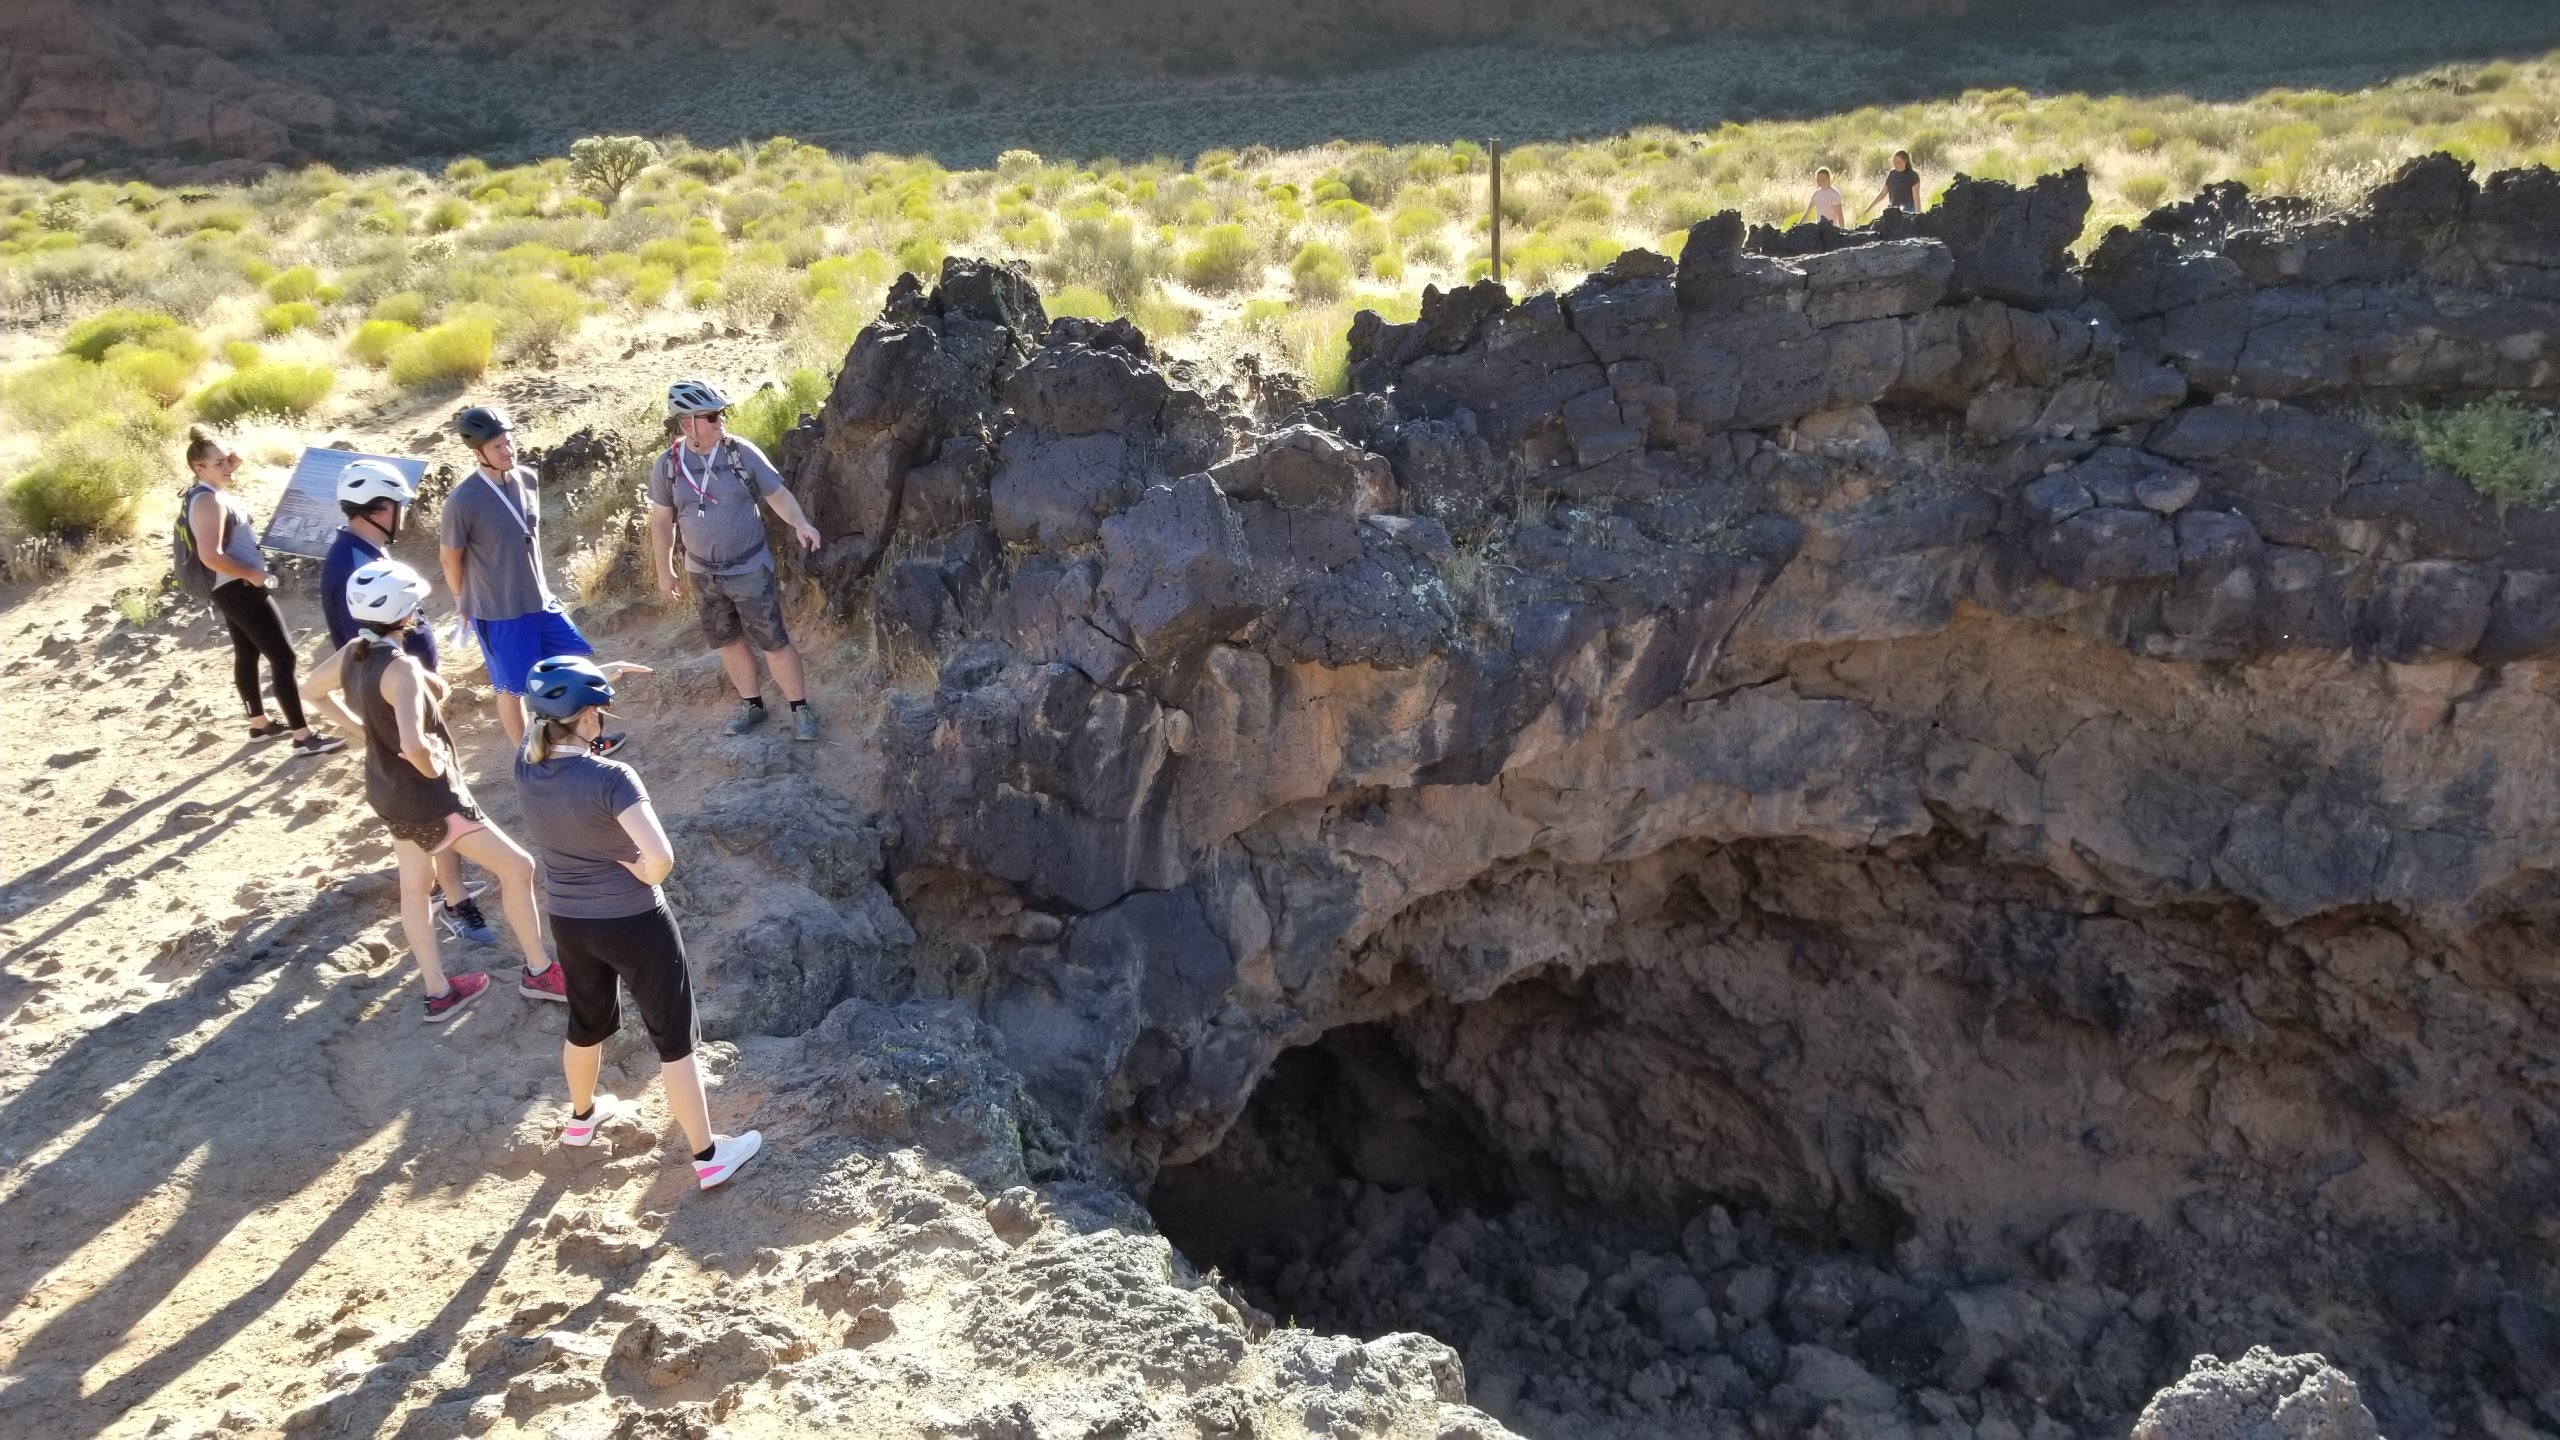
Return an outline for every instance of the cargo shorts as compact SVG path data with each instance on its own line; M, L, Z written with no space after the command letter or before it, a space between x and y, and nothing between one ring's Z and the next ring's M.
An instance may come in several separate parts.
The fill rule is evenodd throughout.
M718 650L744 637L759 651L774 652L787 648L791 643L785 627L776 571L769 563L743 573L727 575L696 572L691 575L701 630L708 644Z

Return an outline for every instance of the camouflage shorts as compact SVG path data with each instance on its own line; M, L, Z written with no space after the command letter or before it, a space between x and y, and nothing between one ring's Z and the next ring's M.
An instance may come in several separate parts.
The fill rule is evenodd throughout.
M791 645L783 617L776 571L768 564L744 573L723 576L697 572L690 577L696 594L698 616L705 639L713 648L723 648L744 637L760 651L775 652Z

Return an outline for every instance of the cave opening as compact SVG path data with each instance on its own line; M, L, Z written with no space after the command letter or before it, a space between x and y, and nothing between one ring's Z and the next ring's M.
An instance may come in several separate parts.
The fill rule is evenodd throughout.
M1522 866L1412 909L1370 942L1378 974L1480 973L1488 944L1546 957L1466 1002L1435 985L1391 986L1399 1002L1282 1054L1212 1151L1157 1173L1148 1203L1167 1238L1278 1321L1368 1336L1421 1330L1459 1350L1475 1402L1526 1436L2118 1437L2190 1354L2315 1350L2352 1365L2388 1435L2430 1435L2483 1388L2533 1403L2480 1295L2423 1309L2440 1331L2412 1338L2400 1314L2411 1235L2437 1237L2415 1290L2490 1294L2479 1254L2467 1256L2361 1085L2363 1059L2337 1042L2345 957L2405 954L2367 921L2284 935L2231 905L2125 905L1968 845L1936 841L1865 852L1790 841L1679 848L1639 863Z

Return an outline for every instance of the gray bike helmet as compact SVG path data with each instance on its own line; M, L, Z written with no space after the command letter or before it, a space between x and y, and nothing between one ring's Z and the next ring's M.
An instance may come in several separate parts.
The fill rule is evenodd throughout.
M667 413L670 418L679 418L690 415L717 413L730 408L732 402L709 382L698 378L683 378L673 383L668 390Z
M526 705L540 716L556 720L568 720L587 708L606 706L614 699L614 688L598 666L586 656L565 655L540 660L528 672L525 694Z
M471 447L477 448L512 430L511 422L503 412L492 407L474 406L459 412L453 422L456 433Z

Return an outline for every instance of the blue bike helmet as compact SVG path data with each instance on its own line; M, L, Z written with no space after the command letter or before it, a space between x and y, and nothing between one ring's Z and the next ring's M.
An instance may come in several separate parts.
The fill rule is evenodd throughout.
M535 664L528 673L525 696L527 706L542 717L557 720L568 720L588 708L606 706L614 699L614 688L598 666L587 656L566 655L547 658Z

